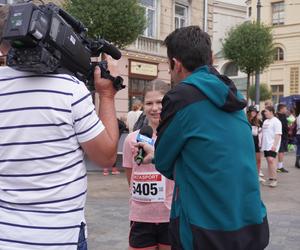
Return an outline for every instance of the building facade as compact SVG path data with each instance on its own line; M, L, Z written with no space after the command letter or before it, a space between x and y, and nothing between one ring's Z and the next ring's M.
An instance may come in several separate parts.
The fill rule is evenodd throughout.
M140 0L141 4L145 9L148 24L146 29L142 35L133 44L122 51L122 58L117 63L119 71L127 87L117 93L116 100L116 105L118 116L125 116L129 110L133 100L137 98L142 99L144 86L146 82L157 78L170 83L170 76L168 70L168 65L166 49L162 44L167 35L177 28L192 25L198 25L208 32L212 37L212 0Z
M272 91L272 100L274 104L278 103L280 97L285 96L300 94L299 81L300 59L300 4L299 0L261 0L261 22L273 27L273 33L275 48L274 63L261 74L261 83L267 83L270 87ZM256 20L256 16L257 10L256 6L257 2L253 0L247 2L248 8L248 15L252 20Z
M214 65L219 72L231 78L235 83L238 89L246 96L247 82L247 75L238 70L238 67L232 62L224 58L222 51L224 39L228 33L231 29L247 20L247 8L245 4L243 5L235 3L235 4L220 0L218 0L213 2L213 41L212 39L214 58Z
M116 107L118 117L125 116L129 110L133 100L137 98L142 99L144 86L146 82L157 78L170 83L170 76L168 70L168 65L166 49L162 44L167 35L177 28L192 25L199 25L212 36L212 16L213 0L140 0L140 4L145 9L145 13L147 20L147 27L142 35L131 45L122 51L122 58L114 62L119 74L123 77L126 88L118 92L116 96ZM25 0L0 0L4 3L10 3L21 2ZM65 0L51 0L57 4L62 4ZM98 97L94 98L98 103ZM39 0L33 1L38 4ZM43 0L45 3L50 1Z

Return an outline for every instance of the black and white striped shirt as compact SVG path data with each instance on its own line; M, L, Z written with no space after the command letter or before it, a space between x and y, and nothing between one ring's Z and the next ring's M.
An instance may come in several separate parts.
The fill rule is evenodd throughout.
M87 189L87 181L85 165L83 159L83 152L80 147L80 143L88 141L98 135L105 128L98 118L89 92L83 83L68 75L39 75L16 71L7 67L0 67L0 250L34 250L38 249L65 250L77 250L77 245L80 225L84 220L84 207Z

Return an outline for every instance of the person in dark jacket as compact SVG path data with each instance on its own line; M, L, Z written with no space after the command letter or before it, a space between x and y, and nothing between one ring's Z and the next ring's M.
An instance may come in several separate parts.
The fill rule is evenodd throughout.
M282 133L280 146L278 154L278 159L277 172L284 173L288 173L289 171L285 168L284 167L283 163L284 157L284 153L288 151L288 137L289 129L287 117L287 106L284 104L278 104L277 109L277 117L280 121L282 125Z
M225 76L220 75L212 66L212 54L210 37L197 26L190 26L174 30L165 40L170 68L171 80L174 87L165 95L162 105L161 122L158 128L158 137L156 142L155 155L152 147L141 143L137 144L143 146L146 153L145 162L154 161L158 171L168 178L175 180L175 186L171 212L170 227L172 250L263 250L269 243L269 232L266 208L261 200L256 166L255 151L250 125L247 120L244 110L246 102L231 80Z

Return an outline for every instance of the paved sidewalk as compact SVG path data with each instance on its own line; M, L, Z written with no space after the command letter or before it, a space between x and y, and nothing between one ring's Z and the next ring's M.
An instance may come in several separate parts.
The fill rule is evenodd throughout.
M128 201L129 193L126 178L124 173L117 176L108 176L104 177L101 172L89 172L88 177L89 188L86 213L88 226L89 250L123 250L127 249L129 225L128 218ZM300 170L294 168L294 153L290 153L286 156L285 163L290 173L287 174L279 173L279 184L277 188L273 188L262 186L261 190L263 199L267 207L271 234L271 242L266 250L300 250ZM263 173L267 172L265 160L263 158Z

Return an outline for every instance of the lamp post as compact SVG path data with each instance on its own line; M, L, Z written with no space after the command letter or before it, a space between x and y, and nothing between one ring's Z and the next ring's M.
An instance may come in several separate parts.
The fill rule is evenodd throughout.
M259 107L260 99L260 72L258 71L256 71L255 78L255 103L257 107ZM261 18L261 6L262 8L261 1L259 0L257 0L257 22L259 25Z

